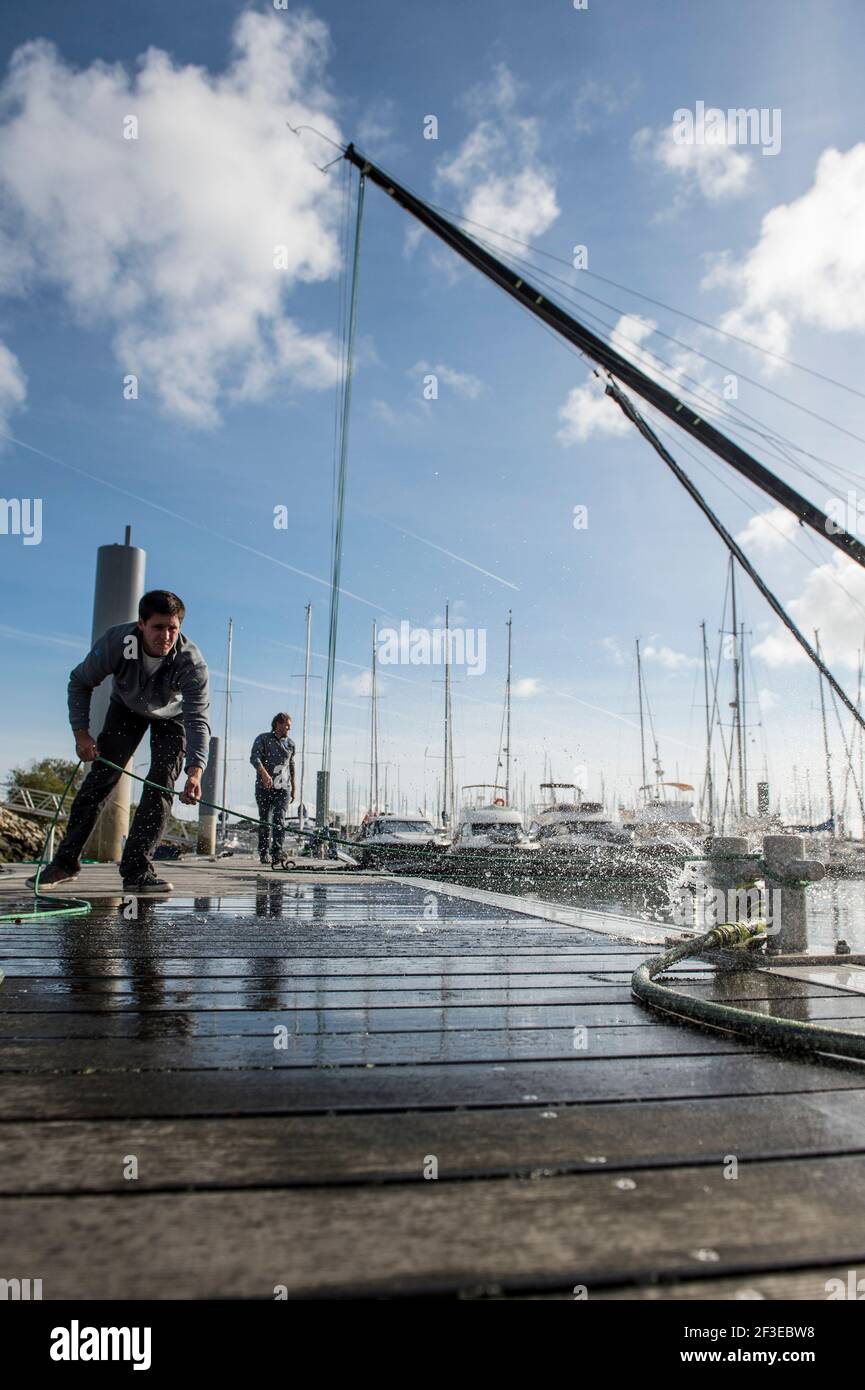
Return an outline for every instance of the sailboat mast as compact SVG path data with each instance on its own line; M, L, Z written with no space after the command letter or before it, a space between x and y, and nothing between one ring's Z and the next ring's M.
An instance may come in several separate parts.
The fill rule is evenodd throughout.
M372 629L371 701L370 710L370 811L376 814L379 810L379 787L377 705L377 623L373 620Z
M648 786L647 778L644 719L642 673L640 645L640 639L636 638L636 647L637 675L638 682L639 714L642 784L642 790Z
M227 672L225 710L223 754L222 783L222 807L227 806L228 749L229 745L232 661L233 641L233 619L229 617L227 647ZM221 838L224 845L227 835L227 811L223 809L221 813Z
M740 625L740 668L742 751L743 814L747 816L748 812L748 747L747 743L748 725L746 690L745 628L743 621Z
M834 793L831 772L831 755L829 745L825 703L824 684L822 673L819 674L820 700L827 783L829 814L832 824L832 832L833 838L837 833L835 814ZM815 630L815 644L818 655L821 655L821 651L818 631Z
M510 805L511 736L511 690L512 668L512 611L509 609L507 625L508 633L507 677L506 686L506 722L505 777L505 805Z
M712 729L710 717L709 692L709 675L708 650L706 632L706 624L704 620L701 624L702 639L705 707L706 715L706 768L705 779L708 807L708 825L710 834L714 834L714 815L713 800L714 794L712 774Z
M444 720L443 780L442 803L442 817L443 825L451 826L451 818L449 812L449 796L453 796L450 787L449 747L450 733L450 686L449 635L449 606L446 602L445 609L445 641Z
M310 670L312 606L310 602L306 607L306 642L303 696L302 736L300 782L298 801L298 815L301 816L304 803L304 787L307 752L309 677Z
M736 747L738 780L738 809L740 819L745 813L744 770L743 763L739 644L737 613L735 575L735 561L731 555L730 562L731 597L733 651L733 670L734 692L733 708L734 720L734 734Z

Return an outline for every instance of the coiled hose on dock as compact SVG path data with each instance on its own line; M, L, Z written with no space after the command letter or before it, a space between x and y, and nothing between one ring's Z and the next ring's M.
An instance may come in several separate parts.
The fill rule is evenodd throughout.
M704 935L679 943L662 955L639 966L632 976L631 989L634 996L654 1009L681 1020L751 1038L786 1052L807 1053L820 1052L865 1060L865 1035L843 1031L814 1022L806 1022L767 1015L721 1002L689 995L672 985L659 982L657 977L682 960L728 947L746 951L765 936L764 925L736 923L716 926Z

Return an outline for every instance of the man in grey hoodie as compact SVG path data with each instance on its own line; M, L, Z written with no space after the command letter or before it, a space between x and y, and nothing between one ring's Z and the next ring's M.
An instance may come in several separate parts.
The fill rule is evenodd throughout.
M153 590L141 597L138 621L111 627L100 637L89 654L70 674L68 693L69 718L79 759L93 765L72 804L66 833L51 864L40 874L40 888L74 878L80 870L80 857L103 805L122 773L96 759L98 754L122 768L129 761L145 734L150 731L151 765L147 778L166 790L144 787L119 866L125 891L151 895L172 891L172 885L156 877L151 857L163 835L170 811L174 783L184 766L188 778L180 799L190 805L201 799L201 776L207 762L209 735L208 669L200 651L180 630L186 612L183 602L171 591ZM101 731L95 740L89 730L91 691L110 675L113 679L109 708Z

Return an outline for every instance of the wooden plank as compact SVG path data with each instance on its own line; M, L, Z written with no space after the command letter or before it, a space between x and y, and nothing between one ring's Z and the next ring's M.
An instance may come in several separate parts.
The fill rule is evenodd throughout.
M722 1164L731 1152L741 1165L762 1160L862 1152L865 1148L865 1090L772 1096L556 1107L421 1113L411 1112L200 1119L44 1122L4 1122L0 1127L0 1191L8 1193L128 1191L131 1183L123 1176L125 1155L135 1154L139 1165L135 1191L422 1181L426 1155L438 1155L438 1180L587 1171L626 1172L633 1168Z
M3 1197L0 1204L7 1267L44 1271L44 1298L271 1298L282 1285L293 1295L455 1293L468 1289L538 1289L586 1284L591 1288L660 1278L689 1280L705 1272L709 1251L715 1278L759 1268L772 1270L820 1264L854 1266L865 1258L865 1233L851 1215L850 1196L865 1185L865 1157L844 1157L751 1165L733 1182L707 1167L634 1171L628 1180L594 1172L552 1177L533 1182L511 1179L294 1190L60 1197Z
M378 1008L382 1009L433 1008L491 1003L496 1005L589 1002L628 1002L632 997L628 985L601 985L590 979L578 985L558 988L535 984L526 988L501 987L488 989L438 988L399 990L362 990L322 989L302 991L248 984L239 990L236 980L216 981L197 989L194 982L184 987L166 988L157 980L148 982L118 981L115 990L105 980L81 985L65 981L36 981L24 976L18 981L4 981L0 993L7 1016L22 1012L56 1010L64 1012L86 1009L133 1013L175 1012L201 1008L225 1009L272 1008L300 1010Z
M534 1105L553 1108L558 1104L600 1101L682 1099L712 1096L761 1095L861 1088L863 1071L856 1063L791 1061L774 1055L726 1054L692 1057L499 1063L386 1067L354 1067L176 1072L6 1075L0 1088L0 1118L62 1119L311 1113L343 1110L362 1111Z
M676 1024L656 1023L642 1031L627 1027L502 1030L471 1030L357 1033L315 1033L291 1031L291 1014L284 1014L278 1033L205 1037L188 1037L183 1015L161 1016L153 1028L143 1018L136 1037L10 1041L0 1042L0 1075L41 1073L197 1071L222 1068L277 1069L455 1064L578 1059L588 1062L604 1059L713 1055L757 1050L727 1034L713 1034Z
M292 1032L315 1034L348 1033L448 1032L466 1029L516 1031L525 1029L623 1026L641 1028L658 1026L659 1015L632 1001L617 1004L587 1003L577 996L572 1004L512 1006L456 1006L282 1009L212 1008L183 1007L169 1010L93 1008L83 999L79 1010L35 1012L14 1011L0 1014L0 1039L135 1038L147 1027L142 1018L160 1011L168 1024L169 1013L181 1021L187 1036L234 1036L270 1034L277 1025L289 1026ZM865 1002L844 998L769 1002L771 1015L819 1020L860 1020L865 1027Z
M603 957L595 954L565 962L557 969L534 965L531 958L510 968L505 959L487 958L488 964L455 963L446 957L440 962L414 958L409 965L393 962L390 969L381 961L311 962L309 966L283 954L260 957L215 957L143 956L140 967L129 957L81 956L74 961L75 980L130 977L145 967L162 980L230 977L238 979L253 977L302 981L314 980L363 982L373 987L384 987L395 982L410 982L415 987L422 987L425 979L438 977L470 982L499 979L504 975L523 984L534 974L548 976L553 983L567 983L584 974L612 973L627 979L646 958L638 954L620 957L613 969ZM4 958L3 965L10 980L24 975L35 979L64 977L70 973L70 963L48 956L41 959L29 957ZM355 982L344 987L359 987Z
M7 1015L18 1011L116 1010L151 1011L191 1008L350 1008L436 1008L457 1006L625 1003L632 999L629 982L599 981L593 977L581 977L576 985L547 987L540 976L527 988L510 988L507 983L485 990L452 987L380 991L332 989L303 990L246 983L241 987L232 979L216 979L199 986L195 980L169 986L159 979L127 980L34 979L26 976L5 981L0 988L0 1007ZM801 999L843 1000L851 995L789 981L789 988L774 988L771 982L757 990L749 983L753 977L744 975L735 989L725 988L724 997L727 1002L738 1002ZM715 992L713 983L686 979L682 987L689 993L702 996Z

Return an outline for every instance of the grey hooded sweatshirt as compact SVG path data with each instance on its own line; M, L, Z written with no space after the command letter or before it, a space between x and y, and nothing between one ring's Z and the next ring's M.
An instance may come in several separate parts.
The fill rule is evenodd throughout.
M206 768L210 733L209 721L208 669L200 650L181 632L175 646L152 675L148 676L140 659L141 633L136 621L109 628L98 640L88 655L70 674L68 689L69 720L73 730L89 728L91 691L109 676L113 676L111 699L119 702L135 713L153 719L183 719L186 733L186 768Z

